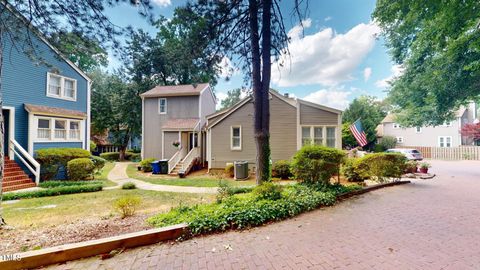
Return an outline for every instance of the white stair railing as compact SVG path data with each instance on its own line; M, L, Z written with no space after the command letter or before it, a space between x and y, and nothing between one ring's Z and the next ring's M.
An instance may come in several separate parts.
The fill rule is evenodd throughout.
M176 153L172 156L168 162L168 173L170 174L179 162L182 160L183 156L180 154L184 151L182 151L182 147L180 147Z
M16 156L30 171L31 171L35 177L35 181L36 185L38 185L40 180L40 164L23 148L21 146L16 140L12 139L10 139L10 143L9 144L10 150L14 153L13 157L10 158L15 159Z
M192 162L193 162L195 158L199 157L199 147L193 147L185 157L183 160L182 167L182 169L180 169L186 173L188 173L187 170L190 166Z

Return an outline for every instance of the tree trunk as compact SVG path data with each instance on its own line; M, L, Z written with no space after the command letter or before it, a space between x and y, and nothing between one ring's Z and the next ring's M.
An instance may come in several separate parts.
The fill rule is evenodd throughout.
M3 218L3 209L2 205L3 193L4 168L4 144L5 146L4 137L4 128L3 107L2 84L3 57L3 45L4 47L3 32L0 26L0 228L6 224Z
M269 94L270 72L270 51L271 39L270 24L271 8L272 4L271 0L263 1L262 29L262 55L260 50L260 36L259 31L258 8L257 1L253 0L249 0L249 10L250 20L249 24L251 37L252 65L252 83L254 103L254 133L256 144L257 155L256 164L256 183L260 184L265 181L270 181L271 172L270 159L269 130ZM260 59L261 54L263 59Z
M125 161L125 156L126 148L128 147L124 146L120 146L119 149L119 161Z

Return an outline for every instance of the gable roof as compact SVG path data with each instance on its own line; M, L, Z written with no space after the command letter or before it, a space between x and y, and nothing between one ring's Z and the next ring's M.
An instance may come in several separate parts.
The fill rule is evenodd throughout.
M13 15L24 23L26 27L27 27L43 42L51 49L63 60L70 66L80 75L89 82L93 81L76 65L71 61L56 48L52 45L40 31L31 24L28 21L23 15L16 10L7 2L3 3L3 1L2 0L2 5L4 5Z
M143 97L147 98L152 97L157 97L180 96L193 96L200 95L201 92L209 87L209 83L203 83L199 84L178 85L168 86L157 86L139 96Z
M343 111L328 107L318 104L306 101L301 99L297 99L286 97L274 89L270 89L269 92L270 94L275 96L289 105L293 106L293 107L297 108L298 104L300 103L327 111L338 114L342 113ZM216 117L221 116L215 122L209 123L207 128L211 128L220 122L234 112L247 103L248 101L253 100L252 95L246 97L229 108L206 116L207 120Z

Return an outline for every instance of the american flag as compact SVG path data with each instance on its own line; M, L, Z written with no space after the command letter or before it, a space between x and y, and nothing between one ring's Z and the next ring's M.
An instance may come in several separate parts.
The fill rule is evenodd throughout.
M365 132L364 133L363 127L361 123L360 119L357 119L350 127L350 129L353 134L353 135L361 147L362 147L368 144L368 143Z

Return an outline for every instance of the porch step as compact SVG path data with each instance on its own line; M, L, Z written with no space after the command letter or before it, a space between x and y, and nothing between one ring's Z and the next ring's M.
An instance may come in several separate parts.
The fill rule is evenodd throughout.
M3 182L2 187L3 192L18 190L37 186L32 180L14 160L11 160L6 157L5 160L5 165L4 178Z

